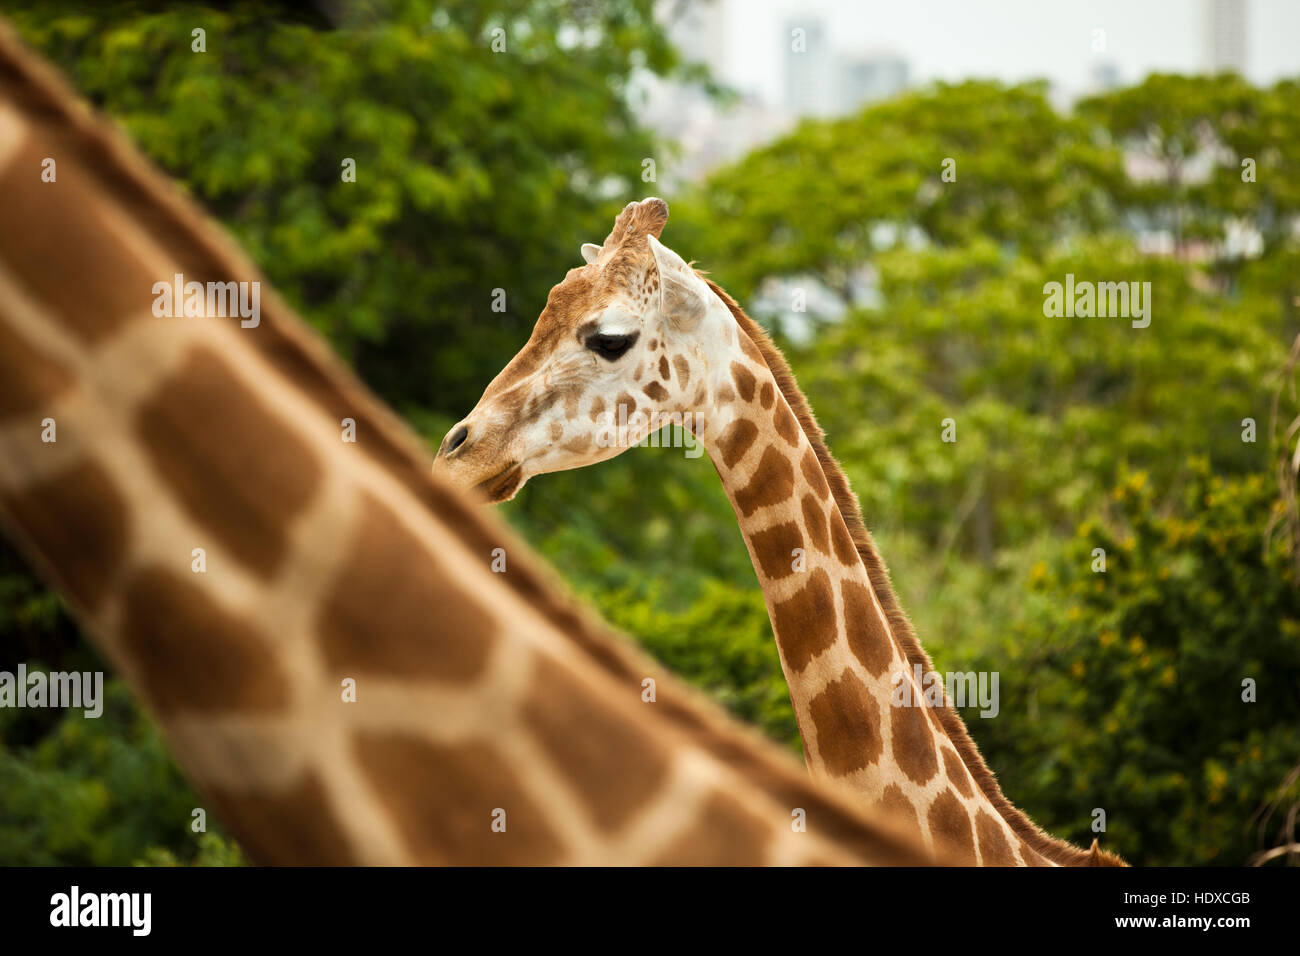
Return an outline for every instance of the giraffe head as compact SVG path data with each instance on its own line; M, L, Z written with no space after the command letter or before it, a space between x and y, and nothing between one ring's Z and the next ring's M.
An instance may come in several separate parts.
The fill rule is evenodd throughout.
M657 240L669 216L667 204L658 197L627 204L602 245L584 244L581 250L586 265L571 270L551 292L529 340L486 389L477 406L444 437L433 467L458 485L476 488L492 501L510 500L532 475L581 467L613 457L667 423L682 424L698 433L700 407L709 393L707 369L727 366L722 357L737 346L736 327L702 278L684 260Z

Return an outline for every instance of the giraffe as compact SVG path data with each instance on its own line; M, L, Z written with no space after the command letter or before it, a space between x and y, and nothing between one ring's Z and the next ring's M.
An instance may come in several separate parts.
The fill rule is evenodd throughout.
M586 466L613 457L670 421L691 428L707 450L733 507L765 598L810 769L818 777L848 783L863 803L903 815L927 847L943 841L960 847L965 863L1094 865L1120 862L1096 844L1086 851L1046 835L1004 797L953 707L893 705L893 690L908 683L912 702L926 701L912 667L932 668L899 606L844 474L831 455L786 362L767 335L726 293L658 240L669 216L666 203L654 197L625 206L603 244L582 245L584 263L552 289L530 339L489 385L473 411L446 433L434 469L493 502L508 500L535 474Z
M218 317L165 318L153 312L154 285L179 273L204 281L261 281L253 265L109 125L100 120L0 21L0 359L0 523L67 601L87 633L151 711L188 778L254 861L275 864L922 864L957 860L946 848L923 847L898 821L865 816L842 788L810 782L789 757L682 684L574 604L519 540L431 473L428 451L269 290L256 326ZM498 547L510 554L507 575L489 568ZM647 675L657 680L657 700L642 699ZM48 158L56 159L57 179L40 177ZM354 425L356 441L341 440L343 421Z

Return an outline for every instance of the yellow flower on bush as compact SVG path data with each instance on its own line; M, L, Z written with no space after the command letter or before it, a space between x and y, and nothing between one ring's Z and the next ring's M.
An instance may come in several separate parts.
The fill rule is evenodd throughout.
M1129 640L1128 645L1131 653L1135 655L1141 654L1144 650L1146 646L1144 641L1140 634L1135 634Z

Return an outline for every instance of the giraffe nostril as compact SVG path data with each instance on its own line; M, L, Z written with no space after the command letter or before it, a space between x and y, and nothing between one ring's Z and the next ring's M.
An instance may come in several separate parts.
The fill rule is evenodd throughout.
M443 451L444 455L449 455L453 453L464 444L468 437L468 427L461 425L451 431L444 440L443 447Z

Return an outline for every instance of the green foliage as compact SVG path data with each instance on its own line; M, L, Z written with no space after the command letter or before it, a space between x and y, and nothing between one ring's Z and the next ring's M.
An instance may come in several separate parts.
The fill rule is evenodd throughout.
M1275 506L1276 489L1264 474L1228 480L1212 474L1207 458L1192 460L1176 486L1160 488L1143 472L1132 473L1114 491L1103 516L1084 522L1049 564L1037 564L1030 575L1030 600L1013 619L1009 635L984 654L980 665L1002 672L1003 719L971 722L973 731L1010 794L1079 842L1091 841L1091 807L1107 811L1106 843L1141 864L1241 864L1260 846L1248 821L1300 752L1300 654L1300 589L1288 554L1276 539L1266 547L1265 529ZM1093 572L1095 548L1106 550L1106 573ZM1253 679L1256 702L1244 702L1243 680Z

